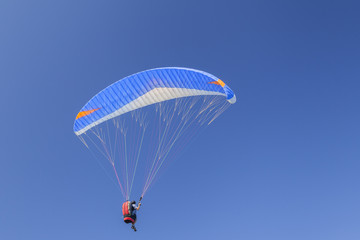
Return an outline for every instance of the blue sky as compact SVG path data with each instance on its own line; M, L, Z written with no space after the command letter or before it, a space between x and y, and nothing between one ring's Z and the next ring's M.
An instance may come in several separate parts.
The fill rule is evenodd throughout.
M360 209L360 147L360 93L360 57L359 4L355 1L132 1L4 1L0 1L0 100L2 104L0 146L0 238L9 240L26 239L134 239L293 239L360 239ZM237 93L238 102L230 108L194 142L197 148L191 147L176 161L171 164L146 196L138 221L139 231L135 234L121 220L121 194L72 131L72 124L77 113L87 100L106 86L134 72L161 66L182 66L204 70L221 78Z

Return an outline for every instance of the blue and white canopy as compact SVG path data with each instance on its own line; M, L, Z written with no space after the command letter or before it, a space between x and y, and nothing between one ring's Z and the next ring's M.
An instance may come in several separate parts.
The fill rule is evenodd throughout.
M97 125L108 120L128 112L156 103L172 99L200 95L221 95L225 97L227 101L233 104L236 102L236 97L232 90L220 79L208 73L202 71L185 68L170 67L166 68L160 68L148 70L134 74L116 82L103 90L96 95L81 109L76 118L74 125L74 131L76 135L80 135L84 133L88 130Z

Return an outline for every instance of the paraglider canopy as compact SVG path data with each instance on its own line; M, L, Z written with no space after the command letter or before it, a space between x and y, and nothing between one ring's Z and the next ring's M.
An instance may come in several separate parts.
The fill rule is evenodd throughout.
M197 70L185 68L159 68L141 72L127 77L111 85L93 97L80 111L76 117L74 125L74 131L76 135L80 135L95 126L103 122L128 112L156 103L172 99L200 95L220 95L225 96L228 102L232 104L236 102L236 97L232 90L220 79L208 73Z
M138 169L142 170L145 181L140 196L144 196L160 170L167 159L174 159L202 128L210 124L232 104L236 102L236 97L233 91L220 79L208 73L194 69L173 67L167 67L148 70L126 77L107 87L89 100L77 115L74 124L74 132L90 150L95 149L99 154L96 158L104 158L109 161L110 167L115 174L115 179L125 199L129 200L135 181L135 175Z

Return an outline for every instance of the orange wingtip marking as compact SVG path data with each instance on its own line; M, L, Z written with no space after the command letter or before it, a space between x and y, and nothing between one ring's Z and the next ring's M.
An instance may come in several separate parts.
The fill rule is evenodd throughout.
M100 109L101 108L97 108L97 109L88 110L79 112L77 116L76 115L76 119L86 116Z
M217 81L209 82L209 84L214 84L219 85L223 87L225 86L225 84L222 80L218 79Z

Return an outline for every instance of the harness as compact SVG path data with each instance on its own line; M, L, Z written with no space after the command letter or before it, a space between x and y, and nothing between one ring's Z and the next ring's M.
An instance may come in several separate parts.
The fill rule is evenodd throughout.
M124 222L127 223L135 223L136 217L137 216L133 214L134 209L132 205L136 202L134 201L125 201L122 206L122 210L124 218Z

